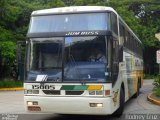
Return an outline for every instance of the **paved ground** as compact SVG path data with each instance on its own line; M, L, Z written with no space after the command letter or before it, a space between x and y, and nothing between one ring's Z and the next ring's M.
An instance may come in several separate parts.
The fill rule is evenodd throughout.
M148 93L150 93L152 91L153 87L152 82L154 81L150 80L146 80L145 79L144 84L140 91L140 94L137 99L131 99L126 103L124 113L127 114L135 114L133 113L138 114L160 114L160 107L148 101L147 102L147 97Z
M115 120L116 118L112 116L104 117L83 116L61 116L53 114L52 115L48 114L40 115L42 114L37 114L31 115L25 112L23 102L23 91L9 91L7 92L0 92L0 113L2 113L1 117L0 115L0 120L6 120L5 117L15 118L18 117L18 119L19 120L74 120L81 119L86 120L90 119L95 120L99 120L100 118L104 119L108 118L107 119ZM147 94L153 89L152 82L154 81L150 80L145 80L144 83L143 87L141 89L139 97L136 99L132 99L128 101L125 105L124 114L121 118L123 119L129 116L126 115L128 114L160 114L160 107L151 103L148 101L147 100ZM5 114L5 113L9 113L10 114ZM18 116L13 116L16 115L17 115L18 113Z

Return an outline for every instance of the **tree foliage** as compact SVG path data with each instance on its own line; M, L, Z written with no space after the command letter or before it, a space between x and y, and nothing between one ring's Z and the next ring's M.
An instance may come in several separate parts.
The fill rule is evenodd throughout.
M155 33L156 33L160 32L160 1L158 0L0 0L0 48L2 52L3 59L5 60L9 59L9 63L12 64L15 58L15 49L16 41L23 40L21 41L25 40L25 38L27 31L30 19L31 12L35 10L50 8L60 7L67 6L80 6L91 5L106 6L110 6L114 8L120 15L133 31L136 33L143 43L144 51L145 65L147 70L149 64L149 71L152 71L151 67L158 67L155 63L155 51L160 48L160 44L159 43L155 38ZM148 51L154 53L152 54L148 54Z

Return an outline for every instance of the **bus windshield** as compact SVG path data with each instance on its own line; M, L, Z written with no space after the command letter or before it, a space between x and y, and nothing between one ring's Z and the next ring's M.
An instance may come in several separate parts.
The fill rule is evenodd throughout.
M28 59L27 80L30 81L36 81L37 75L47 75L47 81L58 82L82 82L80 81L89 82L105 82L106 80L106 71L105 73L106 68L105 67L107 63L106 47L106 43L105 36L81 36L77 37L70 37L46 38L35 38L31 40L30 41L29 45L30 47L28 51Z
M38 74L39 75L47 75L49 80L53 81L54 80L58 80L62 78L62 42L63 38L34 38L36 39L31 39L29 45L28 54L28 58L27 63L28 61L27 68L27 80L31 81L35 81Z
M65 57L64 64L65 68L64 75L64 81L73 81L77 80L77 81L81 80L88 81L101 81L99 82L105 81L105 66L107 61L106 60L106 48L105 37L103 36L94 36L86 37L82 36L84 37L66 37L65 40Z
M107 13L85 13L81 14L70 14L56 15L38 16L32 16L30 26L29 33L37 33L54 32L65 32L78 31L101 30L107 30L108 26L107 25L108 18Z

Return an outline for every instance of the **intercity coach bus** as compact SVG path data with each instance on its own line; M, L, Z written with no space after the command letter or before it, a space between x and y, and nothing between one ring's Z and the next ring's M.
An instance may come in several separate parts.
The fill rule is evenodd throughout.
M115 114L120 116L123 112L124 104L129 98L139 96L139 91L143 83L143 72L142 45L141 41L138 38L117 13L113 8L100 6L74 6L72 7L65 7L41 10L32 12L31 19L26 41L26 51L25 74L24 89L25 87L24 96L24 102L26 110L32 112L42 112L62 114L107 115L115 113Z

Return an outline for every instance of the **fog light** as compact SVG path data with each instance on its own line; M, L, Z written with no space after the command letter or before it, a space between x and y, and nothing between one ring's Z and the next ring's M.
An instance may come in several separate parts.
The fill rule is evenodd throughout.
M38 102L36 101L27 101L27 105L29 106L38 105Z
M103 107L103 104L101 103L97 103L97 106L95 107Z
M90 103L90 107L103 107L103 103Z
M94 103L90 103L90 107L95 107L97 105Z
M33 102L29 101L27 103L28 106L32 106L33 104Z

